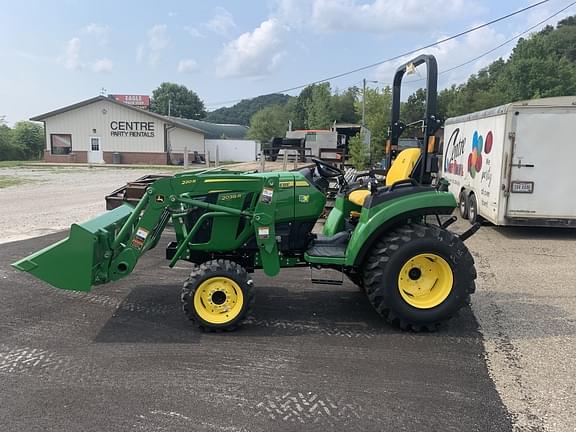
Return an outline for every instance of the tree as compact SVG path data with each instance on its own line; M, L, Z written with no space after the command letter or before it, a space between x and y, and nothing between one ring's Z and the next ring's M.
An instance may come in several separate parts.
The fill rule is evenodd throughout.
M15 145L12 141L12 129L2 122L0 125L0 160L20 160L24 159L24 153L23 149Z
M366 126L371 132L371 141L370 145L371 151L371 158L372 162L379 162L383 157L385 146L385 142L388 137L388 129L390 121L390 115L392 96L390 87L386 87L381 89L377 88L367 88L365 97L366 103L366 114L365 118ZM360 115L362 111L362 106L361 101L357 100L355 105L357 114Z
M306 117L305 126L308 129L328 129L334 120L334 113L332 105L332 97L329 83L312 84L311 96L306 105L305 106Z
M298 129L303 129L307 127L306 122L307 124L307 106L311 103L312 97L313 86L306 86L300 93L298 97L290 101L287 105L287 111L292 122L293 128Z
M349 139L349 143L348 147L350 156L350 163L358 170L364 170L366 166L367 158L367 153L363 138L359 133Z
M285 105L291 100L297 98L282 94L271 94L256 97L252 99L246 99L230 107L225 107L209 112L206 116L205 120L209 122L218 123L230 123L235 124L248 125L252 116L260 110L268 106L275 105Z
M273 137L284 137L288 128L288 114L282 106L274 105L263 109L254 114L250 122L250 127L247 134L247 137L265 143L269 142Z
M45 147L44 128L41 126L35 123L27 121L21 121L16 123L12 131L12 144L17 147L23 150L23 151L27 159L39 159L42 157L42 153Z
M401 118L404 123L408 124L416 122L423 119L425 114L426 106L426 99L427 93L425 89L419 88L412 95L408 96L407 101L401 105Z
M170 105L170 115L174 117L178 117L190 119L203 119L206 115L205 107L203 102L194 91L188 89L184 86L173 83L165 82L153 91L150 111L164 115L169 115L169 103Z
M358 122L360 118L355 109L355 104L360 90L356 87L352 87L339 94L337 93L332 96L332 103L334 118L335 121L343 123L354 123Z
M441 116L445 118L461 115L516 101L544 97L576 95L576 15L560 20L556 28L548 26L528 38L519 40L508 60L499 59L477 73L470 76L466 83L445 89L439 93L439 111Z

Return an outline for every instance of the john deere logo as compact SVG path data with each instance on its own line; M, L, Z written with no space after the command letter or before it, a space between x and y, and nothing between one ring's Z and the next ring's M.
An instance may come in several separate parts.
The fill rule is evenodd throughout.
M310 198L310 196L308 195L299 195L299 202L302 203L308 203Z

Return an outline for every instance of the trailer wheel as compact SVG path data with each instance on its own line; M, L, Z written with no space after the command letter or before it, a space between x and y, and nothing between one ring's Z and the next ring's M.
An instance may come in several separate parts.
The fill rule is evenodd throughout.
M468 203L468 198L465 190L460 191L459 200L459 211L460 215L463 219L467 219L468 217L468 210L469 212Z
M244 268L234 262L222 259L209 261L195 267L184 284L181 298L183 310L187 317L205 331L229 331L235 329L250 314L254 301L253 282Z
M477 201L474 193L471 193L468 198L468 219L472 225L473 224L476 223L479 219L477 207Z
M461 240L449 231L430 225L408 224L391 231L379 240L364 263L364 286L370 302L379 314L390 323L406 330L420 331L425 329L433 331L442 323L448 320L469 303L471 293L475 291L476 272L472 256Z

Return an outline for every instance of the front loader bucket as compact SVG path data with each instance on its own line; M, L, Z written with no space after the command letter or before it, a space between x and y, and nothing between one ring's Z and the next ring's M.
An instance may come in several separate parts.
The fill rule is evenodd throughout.
M117 232L135 209L127 203L115 209L104 213L89 221L79 224L72 224L68 237L12 264L17 269L27 272L57 288L75 291L90 291L92 285L106 282L105 278L106 271L101 271L102 266L106 264L110 257L110 247Z

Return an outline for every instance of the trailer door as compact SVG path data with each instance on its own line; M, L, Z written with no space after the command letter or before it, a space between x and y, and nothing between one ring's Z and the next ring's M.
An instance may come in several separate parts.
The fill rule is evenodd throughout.
M513 153L510 169L510 179L507 212L507 217L533 219L540 218L547 219L576 218L576 200L574 196L574 188L576 184L576 143L575 138L576 110L568 108L531 108L514 112L515 133Z

